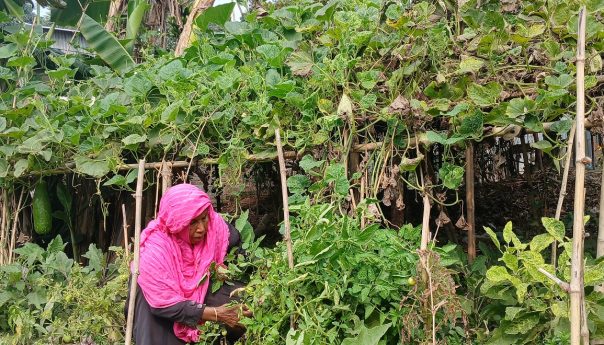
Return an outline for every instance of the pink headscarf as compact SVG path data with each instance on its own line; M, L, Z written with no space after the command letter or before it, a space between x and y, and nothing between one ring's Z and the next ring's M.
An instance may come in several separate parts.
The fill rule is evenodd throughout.
M203 304L209 285L209 267L212 262L223 263L228 244L229 230L224 220L214 211L208 195L195 186L188 184L180 184L168 189L161 199L157 218L149 223L141 235L140 250L140 263L138 283L148 303L155 308L165 308L180 302L190 300ZM192 247L189 238L189 223L209 207L208 229L205 240ZM187 342L195 342L199 340L199 330L176 322L173 328L176 336Z

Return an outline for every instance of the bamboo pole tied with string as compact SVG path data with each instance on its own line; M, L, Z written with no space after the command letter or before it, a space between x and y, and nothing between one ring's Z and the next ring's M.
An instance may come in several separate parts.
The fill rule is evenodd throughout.
M135 227L134 250L134 260L133 258L134 269L131 280L129 300L127 320L125 345L130 345L132 340L135 302L137 290L137 280L139 273L140 245L140 238L142 218L142 206L143 188L145 168L145 160L143 159L139 161L136 191L134 196L136 201L135 210Z
M582 330L582 319L584 304L583 282L584 266L584 223L583 223L585 195L584 196L585 169L590 160L585 155L585 78L584 74L585 62L585 44L586 12L585 5L579 10L576 68L577 83L576 90L576 134L575 153L576 159L573 222L573 234L571 263L570 296L570 315L571 345L579 345L582 338L588 342L589 336L584 334L589 330Z

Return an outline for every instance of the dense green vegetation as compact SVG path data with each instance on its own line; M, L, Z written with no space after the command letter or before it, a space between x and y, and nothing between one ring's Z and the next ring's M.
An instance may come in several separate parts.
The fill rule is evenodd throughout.
M40 176L69 170L97 179L99 186L130 189L136 172L118 173L118 167L144 157L148 161L198 159L219 165L220 183L238 187L252 155L256 160L275 158L274 128L282 130L285 150L296 151L298 157L287 182L292 213L295 269L289 270L282 242L274 248L260 248L244 218L239 222L250 258L232 258L232 277L250 282L244 298L256 315L246 322L248 333L244 344L425 344L434 342L452 344L566 344L568 333L568 295L539 271L539 267L568 281L570 249L563 223L545 217L534 239L520 239L508 225L503 229L485 229L494 243L480 243L481 255L470 266L461 246L432 243L427 251L419 251L420 229L409 224L394 230L385 225L382 204L398 202L391 191L400 177L407 187L429 195L441 210L462 184L465 169L461 147L498 136L497 126L514 125L544 136L531 147L541 150L558 169L565 136L571 128L574 110L575 54L578 1L400 1L359 0L322 2L302 0L264 4L268 13L253 9L239 22L228 22L232 4L201 15L197 20L195 41L181 58L139 46L140 64L132 59L132 40L122 44L93 18L83 15L80 28L96 58L63 55L48 51L50 40L38 27L27 27L2 11L0 45L0 183L6 189L36 183ZM17 249L18 262L0 267L0 341L18 344L94 341L99 344L122 342L124 322L122 312L127 276L121 256L111 265L94 246L87 252L88 265L83 267L67 257L59 237L44 249L31 243ZM603 1L587 0L587 106L595 115L600 109L602 59L599 53L604 47ZM604 337L604 299L593 287L604 282L602 262L588 254L585 280L589 329L593 337ZM349 170L349 155L358 144L382 142L364 154L356 172ZM561 252L557 269L549 264L548 248L555 239ZM34 214L36 230L47 233L48 209ZM440 163L426 160L428 144L439 145ZM71 201L57 217L70 225ZM218 334L216 327L205 325L208 339ZM354 192L366 187L357 204Z

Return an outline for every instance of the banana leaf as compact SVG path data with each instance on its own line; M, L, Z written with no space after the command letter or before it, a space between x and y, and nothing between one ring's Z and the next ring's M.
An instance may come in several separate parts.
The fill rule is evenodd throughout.
M88 15L96 21L100 23L104 23L107 17L111 0L65 0L66 4L65 8L60 9L56 8L51 8L51 21L57 24L57 26L68 26L75 27L82 15L80 4L81 2L82 7L86 8L86 14Z
M147 0L139 0L129 4L128 13L129 11L126 29L126 39L130 40L125 46L126 50L131 53L133 49L143 18L147 9L150 7Z
M24 11L22 7L22 5L20 5L12 0L2 0L0 3L1 7L0 8L5 9L8 14L17 18L20 20L22 20L24 16Z
M85 14L83 14L80 30L90 48L96 52L109 66L119 73L123 74L128 71L134 66L134 62L132 58L125 49L114 36L105 30L103 26L89 16Z

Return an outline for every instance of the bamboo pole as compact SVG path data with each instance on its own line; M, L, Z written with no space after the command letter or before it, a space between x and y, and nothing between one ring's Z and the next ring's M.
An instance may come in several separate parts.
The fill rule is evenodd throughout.
M604 255L604 170L603 168L602 174L600 199L599 210L599 224L597 243L597 257L600 257ZM595 289L600 292L604 292L604 285L598 285ZM602 167L604 168L604 163Z
M287 251L288 263L290 269L293 269L294 265L293 256L293 251L291 237L291 232L289 216L288 196L286 170L280 134L280 130L277 128L275 131L276 142L279 161L279 165L281 184L283 204L284 223L285 229L285 239L287 247Z
M131 345L133 327L135 302L137 291L137 280L139 273L140 247L140 238L142 214L142 208L143 186L145 168L144 170L145 161L143 159L139 161L139 166L135 196L136 203L135 214L135 227L134 250L134 272L132 272L129 301L125 345Z
M564 200L567 193L568 175L570 168L570 164L573 153L573 148L574 140L576 129L576 123L573 123L569 134L567 148L567 154L564 167L562 182L555 215L555 219L559 221ZM551 252L551 262L554 268L557 267L557 248L558 244L556 240L552 243Z
M286 169L280 134L280 129L276 127L275 132L276 143L278 155L281 186L283 205L284 222L285 230L285 238L287 249L288 265L290 270L293 270L294 266L293 253L293 249L291 237L291 232L289 214L288 195L286 178ZM295 325L294 313L290 317L290 328L294 329Z
M15 248L16 242L16 235L19 218L19 215L21 210L21 206L25 192L25 190L22 190L17 204L15 210L12 228L11 231L11 238L8 251L8 264L12 263L13 259L13 252Z
M2 194L2 211L0 223L0 265L4 265L8 261L7 257L8 253L7 243L9 234L8 233L7 215L8 211L7 212L8 204L8 194L7 189L3 189Z
M123 226L124 248L126 257L128 258L129 256L128 237L128 231L127 216L125 206L126 205L122 204L122 208Z
M468 223L469 227L468 232L468 258L469 264L473 262L476 256L475 229L475 203L474 180L474 147L472 141L467 146L465 155L466 161L466 202Z
M583 274L583 262L584 226L583 222L584 210L584 197L585 165L589 162L585 155L585 125L584 121L585 111L585 80L584 76L585 54L585 41L586 11L584 5L579 12L577 48L576 65L577 84L576 89L577 94L576 101L576 132L577 136L575 150L576 155L575 182L572 253L571 262L570 299L570 317L571 345L579 345L581 341L581 331L583 295L581 290Z

